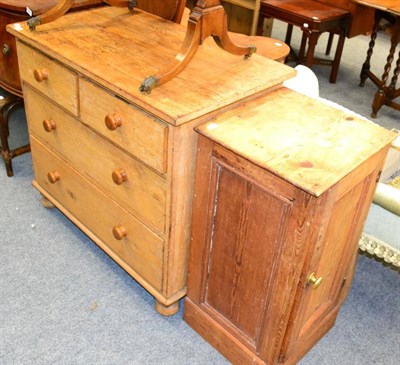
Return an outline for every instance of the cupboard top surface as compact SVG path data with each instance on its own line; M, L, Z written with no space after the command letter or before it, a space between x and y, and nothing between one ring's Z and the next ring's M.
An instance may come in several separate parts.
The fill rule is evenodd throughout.
M131 12L124 8L112 7L102 7L80 12L69 13L53 22L39 26L32 33L25 22L7 26L8 31L24 42L58 60L111 90L117 94L170 123L176 125L184 123L256 94L266 94L269 89L296 75L294 69L262 57L256 54L248 59L231 54L221 49L213 42L205 42L198 50L191 61L179 75L165 84L152 90L151 94L141 94L138 88L144 79L165 69L179 51L185 35L186 27L160 18L137 9Z
M244 157L305 191L317 197L327 190L374 154L389 144L397 135L369 121L364 120L314 99L285 88L282 88L265 96L247 103L235 109L224 113L215 119L199 126L196 130L210 139Z

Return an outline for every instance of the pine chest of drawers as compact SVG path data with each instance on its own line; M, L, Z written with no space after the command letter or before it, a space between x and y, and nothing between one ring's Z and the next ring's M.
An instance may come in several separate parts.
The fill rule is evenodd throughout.
M191 207L197 137L193 127L239 105L244 101L267 93L295 74L291 68L255 55L247 60L223 51L213 44L203 45L191 62L179 76L148 94L139 93L139 84L147 77L155 73L173 59L184 38L185 28L147 13L112 7L105 7L87 11L68 14L54 22L40 26L35 32L29 31L26 24L19 23L8 26L8 31L17 37L18 56L29 128L35 178L33 184L47 199L64 213L156 298L156 310L166 315L175 313L179 307L178 301L186 294L187 257L190 234Z

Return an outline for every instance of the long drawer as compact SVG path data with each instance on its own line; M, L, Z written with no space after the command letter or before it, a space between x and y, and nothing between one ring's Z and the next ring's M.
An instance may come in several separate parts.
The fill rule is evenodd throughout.
M30 133L46 143L55 151L71 162L72 166L88 179L92 181L119 203L144 222L163 234L165 229L166 193L166 180L161 176L134 158L124 152L75 119L29 87L25 87L26 110L29 122Z
M20 42L17 43L19 65L20 71L20 76L23 81L33 86L52 99L67 110L75 115L78 115L78 79L77 74L64 66L39 52L27 46Z
M31 136L32 156L36 182L103 242L124 262L157 290L161 292L162 274L163 240L89 182L37 140L34 136Z
M80 78L79 84L80 94L80 115L82 122L89 125L104 136L109 139L159 172L163 174L167 171L168 128L166 124L160 122L143 111L129 104L90 82Z

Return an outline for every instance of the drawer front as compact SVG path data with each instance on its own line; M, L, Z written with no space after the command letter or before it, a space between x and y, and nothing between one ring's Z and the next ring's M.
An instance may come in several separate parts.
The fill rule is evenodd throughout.
M77 75L73 72L60 64L37 51L17 41L18 56L21 79L33 86L40 91L48 96L57 103L75 115L78 115L78 96Z
M154 119L144 112L125 102L90 82L80 79L80 100L81 120L131 154L135 156L159 172L164 174L167 170L167 162L168 126Z
M163 233L165 228L166 194L166 180L161 176L140 162L124 152L69 115L29 87L24 87L26 110L29 122L30 133L46 143L55 151L71 162L72 166L87 178L91 180L115 200L122 205L141 220ZM44 121L48 128L54 128L47 132L44 127Z
M65 162L56 156L35 138L31 136L31 144L34 170L37 183L48 192L66 209L103 242L123 261L139 275L156 289L161 292L162 276L162 264L163 240L152 232L121 207L76 172ZM54 184L49 181L49 172L53 178ZM117 232L118 239L114 237L113 230ZM126 232L125 236L118 236L122 232ZM54 179L54 175L59 177Z

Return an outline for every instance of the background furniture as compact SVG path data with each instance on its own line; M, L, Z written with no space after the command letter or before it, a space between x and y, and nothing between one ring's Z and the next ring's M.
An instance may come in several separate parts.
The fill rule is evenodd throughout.
M298 62L303 63L304 53L306 55L304 64L309 67L314 63L322 62L314 57L314 53L319 37L325 32L339 34L339 39L335 55L333 62L324 60L323 62L332 65L332 70L330 76L330 82L335 84L340 63L340 60L346 36L348 32L352 14L348 11L315 1L311 0L262 0L260 4L259 29L258 34L262 34L262 26L264 19L271 17L289 24L285 40L285 44L291 45L291 36L293 25L301 28L303 35L300 49L298 57ZM307 52L305 52L307 40L308 38L308 43Z
M248 34L253 36L256 35L259 13L260 4L260 0L221 0L228 15L228 28L233 31L240 33ZM244 19L247 14L248 19L247 21Z
M389 80L389 74L395 55L396 48L400 42L400 4L398 0L386 0L382 1L364 0L356 2L376 10L375 17L375 21L370 43L366 59L362 67L360 78L360 86L364 86L366 79L369 78L378 88L372 104L372 112L371 117L375 118L383 105L386 105L400 111L400 104L393 100L400 96L400 88L396 85L400 71L400 50L399 52L392 78L393 79ZM370 69L370 62L375 44L379 23L383 18L388 20L392 24L391 45L384 68L384 72L380 80Z
M286 58L290 52L290 47L286 44L280 40L269 37L259 36L248 36L243 34L237 33L229 32L230 37L234 43L243 45L250 44L256 46L257 50L256 53L262 56L276 61L284 64Z
M359 240L381 169L394 134L373 124L285 88L281 89L223 114L217 119L196 128L201 135L199 141L189 266L188 293L185 299L184 320L234 364L295 364L334 324L340 307L347 296L353 276Z
M290 47L280 40L269 37L261 36L248 36L244 34L232 32L228 32L231 39L235 44L241 45L245 46L250 44L256 46L257 50L256 53L267 58L274 60L281 63L284 63L285 59L288 55L290 51ZM189 18L190 12L190 8L185 8L183 16L181 22L182 25L186 26ZM216 43L212 39L208 38L204 41L211 45Z
M34 186L156 298L156 310L165 315L174 314L179 308L179 299L185 296L188 248L190 236L191 207L197 134L193 130L194 126L257 95L262 95L281 85L283 81L295 75L295 71L291 68L257 55L248 59L230 54L214 46L203 45L189 64L176 78L147 94L140 93L139 86L143 78L163 68L176 53L185 37L185 27L136 9L134 17L127 9L115 7L104 7L65 15L53 23L40 26L41 31L31 32L26 25L8 26L8 30L18 38L17 42L21 76L23 84L35 175ZM75 24L85 24L84 31Z

